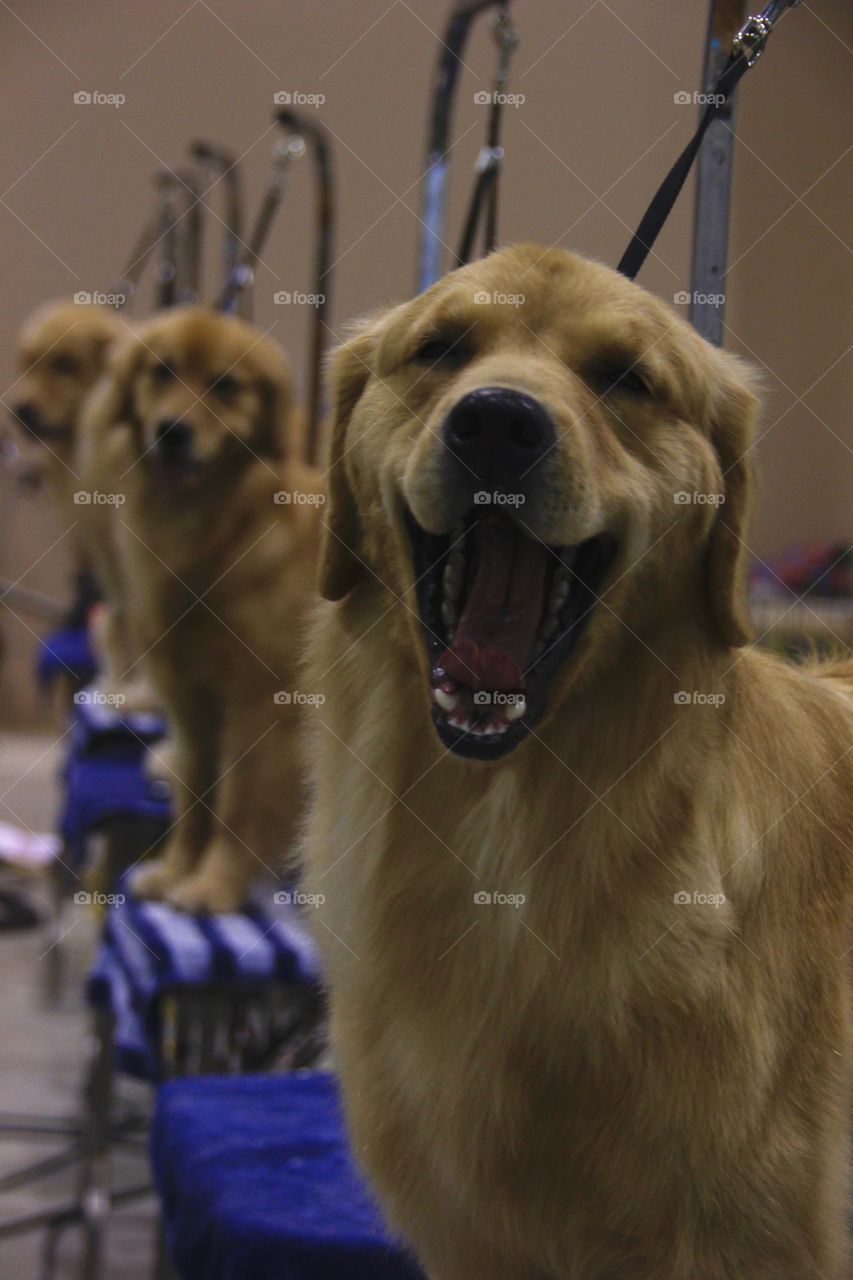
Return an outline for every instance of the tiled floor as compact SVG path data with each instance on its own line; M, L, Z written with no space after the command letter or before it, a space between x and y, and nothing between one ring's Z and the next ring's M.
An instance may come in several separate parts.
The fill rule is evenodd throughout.
M0 1109L57 1116L75 1114L87 1047L87 1019L82 997L83 981L91 951L93 925L85 909L78 908L65 923L68 930L63 942L65 990L60 1008L47 1008L44 997L45 953L52 936L45 928L19 933L0 932ZM56 808L55 773L60 752L49 737L0 735L0 820L21 824L38 831L51 830ZM105 1280L149 1280L152 1274L156 1201L151 1197L136 1202L112 1217ZM73 1174L67 1174L0 1196L0 1223L16 1215L35 1212L58 1199L64 1201L73 1190ZM0 1241L0 1276L5 1280L41 1280L39 1236L28 1235ZM0 1134L0 1175L57 1149L41 1142L24 1144ZM70 1229L61 1242L57 1280L87 1280L80 1263L78 1233ZM116 1184L142 1181L146 1172L144 1160L134 1156L116 1162ZM46 904L44 893L37 887L32 896Z

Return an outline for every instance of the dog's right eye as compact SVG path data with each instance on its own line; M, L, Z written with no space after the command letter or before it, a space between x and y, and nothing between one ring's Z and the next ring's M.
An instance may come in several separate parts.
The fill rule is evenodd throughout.
M462 367L469 359L470 353L460 337L448 337L429 337L417 348L411 358L411 362L427 366L428 368L455 369Z
M162 362L152 368L151 372L151 376L156 383L165 383L171 380L175 377L174 371L166 364Z

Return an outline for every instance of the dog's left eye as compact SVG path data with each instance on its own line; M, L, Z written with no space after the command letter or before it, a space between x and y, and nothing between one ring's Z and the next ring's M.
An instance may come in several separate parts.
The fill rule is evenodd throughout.
M412 362L425 365L429 368L438 366L443 369L456 369L461 367L469 360L470 353L460 337L434 337L425 340L415 351L411 358Z
M225 374L212 381L210 388L212 392L225 398L229 398L238 394L241 389L241 384L235 377Z
M173 370L166 364L162 362L153 367L151 371L151 375L154 380L159 383L165 383L169 381L175 376Z
M622 392L639 397L650 397L654 394L650 384L643 372L633 367L622 368L615 367L609 367L596 371L592 380L599 395Z
M72 356L59 354L53 357L50 362L50 367L53 372L61 376L72 376L76 375L79 369L78 362Z

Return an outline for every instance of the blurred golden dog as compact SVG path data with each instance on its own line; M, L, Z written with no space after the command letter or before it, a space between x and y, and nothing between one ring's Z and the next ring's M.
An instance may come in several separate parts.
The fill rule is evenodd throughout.
M11 417L26 434L40 446L40 459L63 532L75 527L80 517L80 505L74 499L82 484L74 462L81 413L88 398L105 368L111 349L125 330L115 312L100 306L67 301L45 303L28 318L21 331L17 354L19 373ZM83 538L73 531L69 537L70 549L78 569L88 562Z
M175 823L163 857L138 869L137 891L194 910L226 911L240 906L252 880L264 867L273 870L292 839L301 803L300 702L295 673L302 615L313 589L322 489L318 475L287 455L294 407L290 375L283 352L257 329L236 318L197 307L166 312L146 324L116 358L109 386L99 404L92 431L128 431L133 457L122 482L126 502L118 513L120 548L129 584L132 628L141 640L152 679L171 716L175 734Z
M332 1034L355 1148L397 1227L435 1280L836 1280L845 1276L850 1032L850 854L853 841L853 662L795 669L747 644L748 456L757 401L738 362L705 344L671 309L616 273L566 251L513 247L447 276L425 294L366 324L333 360L335 411L321 605L309 637L307 687L326 700L311 722L312 804L306 840L306 887L325 896L317 914L331 992Z

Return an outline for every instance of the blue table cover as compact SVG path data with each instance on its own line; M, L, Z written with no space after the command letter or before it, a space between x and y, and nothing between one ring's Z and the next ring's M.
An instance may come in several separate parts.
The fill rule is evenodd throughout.
M62 627L40 638L36 662L37 677L41 687L47 687L60 675L67 675L77 684L85 684L92 680L97 670L97 662L90 644L86 627Z
M107 909L102 937L87 984L87 997L91 1005L111 1010L115 1018L115 1047L119 1066L124 1072L150 1080L158 1079L159 997L173 988L211 984L241 984L252 986L269 981L314 987L319 981L319 965L315 945L293 907L273 914L251 903L238 912L204 916L191 915L163 903L135 899L125 876L116 887L121 901Z
M152 1158L170 1256L184 1280L423 1280L423 1274L404 1248L388 1236L372 1197L354 1166L347 1144L334 1077L323 1072L298 1072L279 1076L199 1077L171 1081L160 1088L152 1130Z

